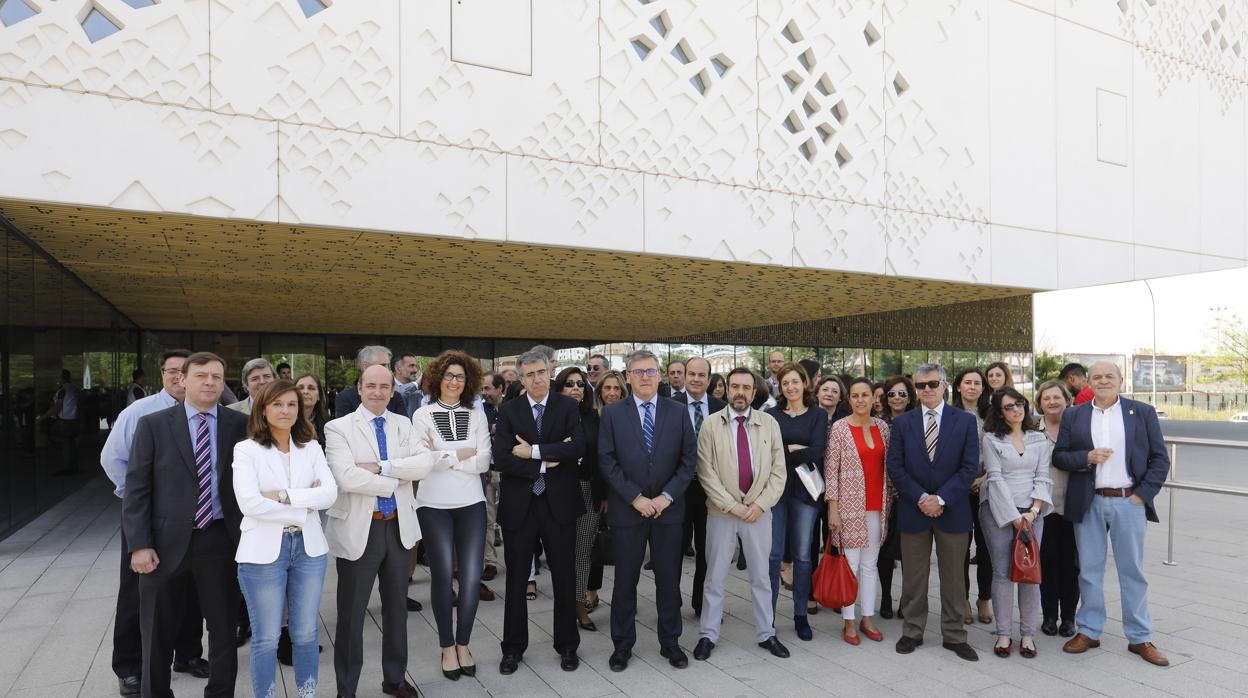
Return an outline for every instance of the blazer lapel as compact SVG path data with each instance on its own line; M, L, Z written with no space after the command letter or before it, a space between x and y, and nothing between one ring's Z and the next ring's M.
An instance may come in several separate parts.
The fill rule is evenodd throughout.
M635 435L636 443L640 444L644 451L644 434L638 411L639 409L635 399L631 397L625 398L628 400L627 419L629 423L633 428Z
M354 416L356 425L359 432L378 461L381 460L378 446L375 434L374 426L360 414L356 413Z
M1129 405L1125 400L1120 399L1120 408L1124 422L1124 462L1129 475L1135 480L1135 474L1131 466L1131 447L1134 442L1133 438L1136 425L1136 421L1134 415L1134 408Z
M657 453L661 435L663 432L663 420L661 415L665 414L663 400L656 400L655 407L655 419L653 439L653 451Z
M186 465L193 477L197 477L189 427L185 411L178 402L178 408L170 412L171 425L173 437Z

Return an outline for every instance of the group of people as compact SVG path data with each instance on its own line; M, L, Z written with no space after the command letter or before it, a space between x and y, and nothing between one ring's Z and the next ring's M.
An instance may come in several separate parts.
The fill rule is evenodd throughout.
M205 695L233 695L242 626L251 634L251 685L257 697L274 693L278 655L293 666L299 696L317 694L317 615L330 556L337 572L334 662L337 695L355 696L364 660L363 634L367 603L376 584L382 601L382 692L398 696L418 695L407 679L406 613L419 604L406 596L418 540L424 544L443 675L452 680L477 673L469 642L491 562L495 524L502 529L506 591L500 674L515 673L528 647L528 608L539 550L550 570L554 648L565 671L577 670L580 630L593 631L606 541L615 567L610 618L611 670L626 670L636 641L637 589L643 567L653 571L660 653L673 667L684 668L680 581L684 554L696 558L692 605L700 629L693 659L708 660L719 640L730 565L748 570L757 644L775 657L789 657L775 624L780 587L792 585L794 635L811 641L811 571L823 537L844 555L858 578L858 599L840 610L845 643L884 639L873 618L882 582L881 616L890 617L893 561L902 565L900 654L924 643L931 550L937 552L943 645L966 660L978 659L967 641L970 532L976 533L982 619L996 615L998 657L1012 653L1013 596L1018 594L1021 656L1036 656L1035 629L1071 637L1064 651L1081 652L1098 645L1105 621L1103 579L1107 542L1115 549L1129 649L1157 665L1167 661L1152 643L1142 564L1144 525L1169 466L1155 413L1149 405L1118 397L1122 372L1110 363L1067 367L1062 376L1089 401L1076 408L1066 381L1049 381L1038 388L1039 421L1003 363L959 372L950 389L944 367L929 363L877 385L866 378L821 377L818 363L769 357L769 379L741 366L720 377L701 356L663 366L649 350L633 351L618 371L601 355L557 371L552 348L539 346L519 357L513 372L484 372L476 358L447 350L418 372L413 356L374 346L360 349L358 384L337 394L331 420L320 380L254 358L240 372L247 398L224 405L226 361L211 353L172 350L161 357L161 392L138 399L121 413L100 458L123 503L123 549L113 659L122 695L169 696L171 668L209 679ZM1016 530L1041 539L1044 588L1010 582L1010 557ZM204 620L210 637L208 659L199 656Z

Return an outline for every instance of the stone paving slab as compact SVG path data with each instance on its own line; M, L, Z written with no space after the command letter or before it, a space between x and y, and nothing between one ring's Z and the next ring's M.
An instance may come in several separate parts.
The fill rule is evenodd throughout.
M606 667L612 644L607 634L612 568L607 568L602 608L592 615L600 631L582 634L580 670L563 673L551 648L549 576L538 575L539 599L530 603L530 649L515 676L498 675L503 617L502 576L490 584L500 599L480 604L472 647L480 669L476 677L447 682L441 675L432 613L408 614L409 678L426 696L560 696L582 698L632 697L839 696L1198 696L1202 698L1248 694L1248 597L1245 593L1248 561L1240 533L1248 529L1248 507L1231 497L1183 492L1177 495L1176 566L1165 566L1166 524L1150 526L1145 552L1157 643L1173 660L1169 669L1153 668L1126 651L1112 560L1107 573L1108 620L1101 648L1080 656L1063 655L1059 638L1038 637L1039 658L1001 660L991 655L993 626L969 625L969 641L980 653L981 661L967 664L939 646L936 588L930 590L930 612L924 646L905 658L892 651L901 626L898 620L878 620L887 640L850 647L840 640L840 618L825 610L811 619L816 639L806 644L793 634L791 596L782 591L777 621L780 637L794 656L780 661L756 646L749 604L747 572L731 570L721 639L711 660L676 671L658 653L652 577L644 574L638 590L638 642L628 671L616 674ZM113 614L119 563L119 504L102 476L0 543L0 696L112 698L118 692L110 664ZM333 645L335 574L331 564L321 605L321 695L333 695ZM380 603L374 595L365 629L366 660L359 695L380 695ZM690 652L698 638L698 625L688 606L693 563L686 559L683 645ZM204 681L174 674L173 690L183 696L201 695ZM240 651L237 696L249 696L248 652ZM428 574L420 567L410 594L428 604ZM292 669L283 666L278 695L295 696ZM1164 523L1168 498L1157 499Z

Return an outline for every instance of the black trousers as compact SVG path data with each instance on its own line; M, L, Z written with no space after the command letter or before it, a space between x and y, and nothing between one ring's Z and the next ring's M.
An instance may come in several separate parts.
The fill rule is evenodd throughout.
M1040 553L1042 578L1041 587L1041 603L1044 618L1073 622L1080 595L1078 582L1079 562L1073 523L1056 513L1051 513L1045 517Z
M218 520L207 527L192 533L188 550L177 568L162 575L139 575L140 623L143 649L142 694L145 698L167 698L173 696L170 686L170 675L176 637L184 615L185 596L192 582L207 624L210 674L204 693L205 698L234 695L237 672L237 660L235 614L241 596L234 557L236 547L228 533L224 522Z
M449 509L439 509L425 506L417 509L417 515L424 537L431 578L431 603L441 648L469 644L479 601L480 584L484 558L486 512L484 501L467 506ZM456 576L456 559L458 563L459 594L457 604L452 604L453 595L452 578Z
M989 549L977 516L973 516L973 538L975 545L977 561L976 563L977 601L989 601L992 597L992 589L993 567L989 553ZM969 600L970 584L969 568L970 552L970 544L968 540L966 559L964 563L964 579L967 597ZM978 494L969 493L971 512L979 512L981 499ZM1045 535L1049 534L1045 529Z
M143 663L142 636L140 624L140 575L130 569L130 551L125 541L123 531L122 538L119 588L117 597L114 628L112 666L114 673L120 678L141 676ZM203 619L193 578L187 578L184 594L183 612L174 639L174 661L185 662L202 656Z
M681 599L679 584L683 553L681 544L682 522L658 524L651 519L632 526L612 526L615 561L615 576L611 610L611 634L616 650L631 650L636 641L636 594L647 543L650 547L655 583L655 595L658 614L658 637L661 647L677 646L682 632Z
M383 681L395 685L405 679L407 660L407 617L406 604L407 580L411 551L403 546L400 535L399 522L396 518L389 520L372 520L364 552L357 561L337 558L337 616L334 661L338 696L355 696L364 658L363 636L367 607L374 583L378 582L382 611L382 657Z
M521 528L504 528L505 597L503 639L500 643L503 655L522 656L527 649L529 612L525 595L531 565L538 543L542 545L550 573L553 597L553 645L557 653L575 652L579 646L579 632L576 620L575 561L576 531L575 522L563 524L556 521L551 513L548 500L549 494L531 496L528 513Z
M686 492L685 528L690 530L692 543L695 551L695 567L692 590L691 607L700 615L703 603L703 592L707 570L706 550L707 520L707 508L705 492L697 482L690 484ZM682 556L683 548L688 542L682 541Z

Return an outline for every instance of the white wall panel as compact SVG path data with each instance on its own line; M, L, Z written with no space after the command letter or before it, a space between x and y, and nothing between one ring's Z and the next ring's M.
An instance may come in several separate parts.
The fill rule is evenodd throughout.
M793 263L793 196L749 188L661 176L645 175L645 252L668 255L675 255L788 266Z
M508 241L626 251L643 251L642 175L621 170L507 155L507 237Z
M312 127L281 125L280 144L281 222L300 222L466 238L501 239L505 237L506 185L504 155L484 151L453 148L436 144Z
M1132 240L1132 162L1123 165L1104 162L1098 158L1098 90L1125 97L1129 116L1132 102L1132 52L1130 44L1060 19L1056 26L1057 140L1057 176L1058 232L1126 242ZM1123 138L1128 146L1132 143L1130 118L1124 124L1105 124L1104 129L1110 136Z
M532 76L451 61L449 2L404 3L402 10L402 133L409 137L441 143L588 163L597 163L599 142L598 75L598 4L587 0L533 1L532 6ZM528 29L524 27L494 27L496 31Z
M1134 160L1130 168L1133 172L1135 233L1134 243L1195 252L1200 250L1200 221L1199 136L1194 126L1199 123L1198 87L1193 81L1173 81L1163 87L1151 70L1145 68L1141 55L1136 53L1134 76Z
M886 213L884 208L815 197L795 196L793 264L798 266L863 273L884 274L887 249L884 221Z
M1062 235L1058 235L1058 288L1072 288L1134 280L1134 245L1125 243Z
M1245 242L1248 238L1248 223L1245 213L1248 202L1248 155L1245 136L1245 106L1242 100L1226 105L1214 86L1202 77L1197 83L1200 116L1197 136L1199 140L1200 226L1200 252L1212 255L1224 255L1245 258Z
M991 195L990 218L994 223L1048 231L1056 231L1056 72L1053 58L1056 47L1056 21L1052 16L1012 2L991 2L988 9L990 25L989 88Z
M1007 286L1042 289L1056 289L1058 285L1058 234L1000 225L990 225L992 283Z
M276 170L277 128L275 123L168 106L158 107L137 102L47 88L11 86L0 101L15 108L0 109L0 192L9 197L146 211L165 211L234 218L276 220L277 175Z
M988 21L986 0L886 0L885 5L885 83L887 195L886 203L890 208L986 221L989 203Z
M1094 30L1122 39L1130 41L1132 37L1132 19L1131 6L1143 0L1081 0L1054 0L1054 9L1058 17ZM1186 2L1189 0L1160 0L1164 2Z
M890 210L886 216L888 260L887 273L901 276L986 283L991 283L991 263L989 226L984 223L903 211Z
M1201 256L1193 253L1136 245L1133 272L1135 278L1141 280L1186 274L1197 273L1201 271Z

